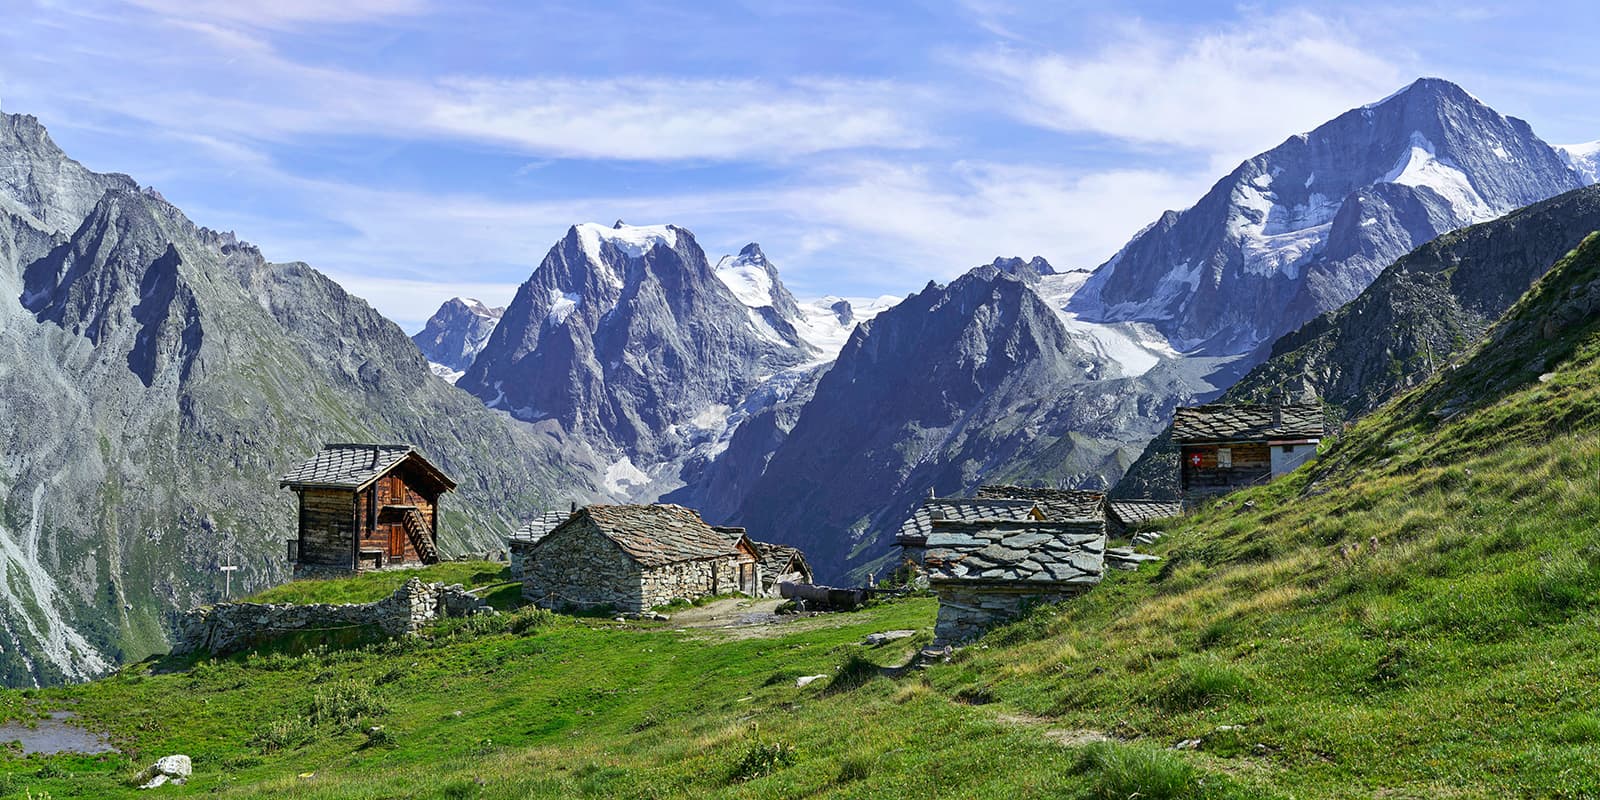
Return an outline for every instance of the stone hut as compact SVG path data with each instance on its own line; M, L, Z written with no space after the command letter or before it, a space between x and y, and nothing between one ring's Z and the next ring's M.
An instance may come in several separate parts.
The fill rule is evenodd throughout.
M567 520L577 510L574 504L569 510L549 510L541 512L511 534L507 539L510 572L513 580L521 580L526 572L526 564L535 546L551 531Z
M626 612L639 612L680 599L690 600L733 591L757 596L761 588L760 556L753 543L742 533L736 536L714 530L694 511L674 504L644 505L590 505L579 509L532 546L524 565L523 598L547 608L591 609L603 607Z
M329 444L280 480L280 487L294 490L298 500L298 537L289 541L288 553L296 578L355 573L390 568L418 566L438 562L438 505L441 495L454 489L457 484L408 444Z
M810 584L814 582L814 575L802 551L795 547L761 542L753 542L761 558L762 592L766 597L780 597L779 585L783 583Z
M1146 524L1163 519L1180 516L1182 512L1181 503L1142 499L1137 500L1112 500L1107 503L1107 516L1110 534L1114 536L1124 536Z
M1099 583L1104 572L1107 537L1104 514L1079 519L1044 522L1032 520L998 519L971 521L935 520L926 542L925 565L929 580L940 601L934 636L948 644L970 640L996 624L1013 619L1035 604L1059 602L1083 593Z
M923 564L929 535L933 532L935 522L953 521L1007 520L1016 521L1042 521L1046 518L1036 503L1030 500L1017 499L940 498L929 496L918 507L905 521L896 534L896 543L901 547L904 560L918 567Z
M1173 439L1180 449L1180 492L1185 505L1210 497L1265 482L1288 473L1314 457L1324 430L1324 416L1320 403L1293 404L1217 404L1176 408L1173 425Z

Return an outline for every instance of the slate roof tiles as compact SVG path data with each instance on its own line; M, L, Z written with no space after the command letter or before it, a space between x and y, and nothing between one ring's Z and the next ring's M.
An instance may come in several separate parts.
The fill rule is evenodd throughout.
M694 510L671 504L631 505L590 505L581 509L564 524L574 524L581 519L590 519L602 533L613 541L641 566L656 567L679 562L733 555L739 538L712 529Z
M455 487L454 483L425 459L409 444L368 444L336 443L325 445L320 452L281 478L279 487L320 487L357 489L386 473L408 457L414 456L447 490Z
M1316 403L1276 405L1263 404L1216 404L1176 408L1173 425L1173 439L1179 443L1268 439L1290 439L1319 438L1324 435L1324 420L1322 406Z

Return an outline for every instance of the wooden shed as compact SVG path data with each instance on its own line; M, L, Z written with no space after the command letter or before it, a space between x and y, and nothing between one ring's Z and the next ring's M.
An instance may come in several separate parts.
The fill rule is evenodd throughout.
M1324 432L1323 410L1319 403L1294 404L1217 404L1177 408L1174 415L1173 438L1180 448L1180 490L1184 504L1267 481L1292 471L1313 457Z
M409 444L327 444L319 453L282 478L279 486L296 492L299 508L297 537L288 544L295 577L344 574L423 565L438 562L438 506L440 497L457 485Z

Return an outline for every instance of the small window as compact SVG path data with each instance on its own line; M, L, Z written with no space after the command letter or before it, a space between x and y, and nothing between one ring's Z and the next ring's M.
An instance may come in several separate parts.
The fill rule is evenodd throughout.
M1218 448L1217 453L1217 467L1225 469L1231 468L1231 448Z
M1295 445L1292 444L1282 445L1282 452L1286 454L1293 453L1295 449Z

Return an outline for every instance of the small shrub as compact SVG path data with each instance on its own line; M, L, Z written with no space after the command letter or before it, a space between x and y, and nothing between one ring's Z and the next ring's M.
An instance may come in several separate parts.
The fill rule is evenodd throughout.
M525 635L550 626L558 620L559 616L550 610L534 606L529 606L506 616L505 626L508 632L518 635Z
M880 669L877 664L857 654L852 654L843 661L828 685L826 691L832 693L854 690L867 683L880 675Z
M478 781L456 780L443 786L440 791L440 795L447 800L471 800L481 794L482 786Z
M387 712L387 707L374 691L367 685L353 681L342 681L317 690L307 713L307 721L313 726L327 725L342 731L357 730L363 728L374 718Z
M1600 742L1600 718L1592 714L1581 713L1572 716L1565 720L1557 729L1554 737L1556 741L1569 744L1579 744Z
M732 781L741 782L769 775L779 770L793 765L796 760L796 751L793 745L778 741L762 741L758 740L750 743L743 751L731 770L730 777Z
M372 726L367 729L367 739L362 748L391 748L397 746L399 742L398 736L386 726Z
M306 720L294 717L287 717L270 722L251 739L249 744L262 753L267 754L296 748L315 738L315 729Z
M1126 800L1133 797L1142 800L1179 800L1204 796L1196 770L1178 754L1145 745L1128 745L1112 742L1094 742L1082 748L1072 771L1088 780L1078 797L1088 800Z
M1179 661L1177 672L1161 689L1158 699L1160 705L1170 710L1179 711L1194 710L1211 706L1221 701L1248 699L1251 692L1250 683L1246 677L1235 669L1210 658L1192 658Z
M860 756L848 756L841 761L839 771L835 778L835 783L842 784L865 779L871 776L874 764L872 759Z

